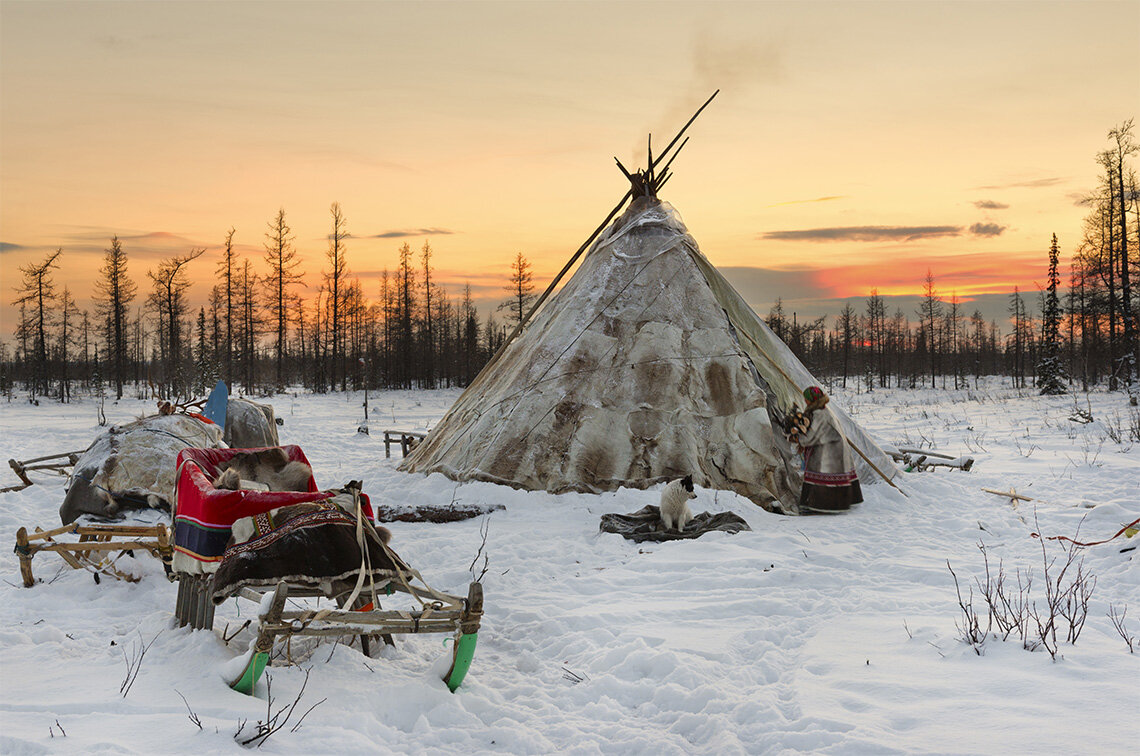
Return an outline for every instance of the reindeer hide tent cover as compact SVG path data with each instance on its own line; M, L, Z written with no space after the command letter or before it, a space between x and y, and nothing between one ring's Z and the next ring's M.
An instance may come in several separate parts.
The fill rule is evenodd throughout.
M642 488L691 473L697 486L738 492L766 508L795 512L802 479L793 452L769 411L786 412L795 401L802 405L802 388L819 383L704 256L672 206L653 197L640 197L598 238L567 285L547 302L524 331L482 372L400 468L410 472L440 472L455 480L483 480L531 490L601 492L624 486ZM889 456L833 403L826 411L834 412L852 445L887 477L898 473ZM862 458L856 461L864 483L880 477Z

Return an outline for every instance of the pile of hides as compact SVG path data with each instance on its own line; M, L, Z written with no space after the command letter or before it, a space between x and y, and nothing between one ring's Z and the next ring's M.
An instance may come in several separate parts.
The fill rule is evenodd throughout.
M654 505L648 505L639 511L629 514L603 514L601 520L600 531L619 534L635 542L653 541L657 542L697 538L708 532L719 531L734 533L751 529L744 519L731 512L725 512L714 515L708 512L697 514L686 525L682 533L672 529L666 530L662 522L659 507Z
M247 399L230 398L227 403L225 427L223 441L231 448L242 448L276 447L280 443L276 425L273 406L257 403Z
M188 447L215 448L222 441L219 426L182 414L148 416L124 425L112 427L97 438L78 460L70 479L66 496L60 510L61 521L66 525L85 513L105 517L118 517L123 509L154 507L169 508L173 495L177 470L175 460L179 451Z
M363 568L366 572L365 587L369 578L380 585L397 578L400 571L408 581L412 576L409 567L393 552L382 544L381 537L365 518L363 522L364 542L368 557L366 568L357 536L357 519L342 507L354 507L352 494L340 494L327 500L288 505L234 523L234 532L253 532L253 538L227 548L214 576L212 594L215 603L221 603L245 586L256 588L273 588L281 580L330 593L333 585L353 586Z

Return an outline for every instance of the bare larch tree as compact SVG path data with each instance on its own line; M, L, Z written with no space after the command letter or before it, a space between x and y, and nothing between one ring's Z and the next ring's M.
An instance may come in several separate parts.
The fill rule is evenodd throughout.
M185 266L205 253L205 248L196 248L183 255L177 255L161 261L157 269L146 273L153 283L153 289L147 303L160 315L160 324L165 330L161 342L165 345L166 373L164 384L167 393L165 398L179 398L189 389L183 373L182 322L186 312L185 293L191 284L185 272Z
M45 395L48 390L47 342L52 320L52 306L56 297L51 271L56 265L56 261L62 253L62 248L48 255L41 263L21 266L20 270L23 274L23 285L16 290L18 295L13 304L26 305L27 309L22 311L20 330L31 337L33 362L32 394Z
M290 227L286 224L285 213L283 207L268 225L265 246L265 258L270 268L265 280L268 285L266 306L275 328L276 389L281 390L284 386L284 360L287 349L289 288L301 282L303 276L297 271L300 264L294 246Z

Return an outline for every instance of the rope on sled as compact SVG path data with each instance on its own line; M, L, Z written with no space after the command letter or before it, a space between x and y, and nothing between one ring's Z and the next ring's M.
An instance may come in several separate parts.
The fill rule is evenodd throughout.
M361 552L361 563L355 587L344 603L345 607L351 608L361 594L366 575L368 579L373 606L377 603L376 589L370 561L370 555L364 530L365 517L363 515L359 489L355 488L344 489L352 492L356 519L356 539ZM321 620L330 615L333 609L323 609L308 612L299 620L301 629L307 628L312 622ZM396 574L400 572L397 566Z
M406 572L425 585L423 589L415 589L406 578L402 560L384 543L363 513L359 489L350 487L354 500L356 519L356 538L362 554L361 566L354 589L343 605L351 608L363 591L365 578L367 577L373 607L379 604L368 545L369 535L378 544L393 563L395 574L407 592L421 604L420 616L414 616L408 612L399 612L404 618L413 621L416 633L420 622L430 617L434 611L442 610L445 605L456 606L456 601L451 597L437 591L426 583L418 571L409 567ZM308 627L312 622L319 621L331 614L332 608L307 612L299 621L301 629ZM426 602L421 593L435 600Z
M1045 537L1045 540L1058 541L1067 541L1075 545L1084 547L1104 544L1113 540L1123 534L1129 529L1137 527L1140 523L1140 517L1130 523L1124 526L1112 536L1103 540L1088 542L1080 542L1066 536L1055 536ZM1031 533L1031 537L1036 538L1043 538L1039 533Z

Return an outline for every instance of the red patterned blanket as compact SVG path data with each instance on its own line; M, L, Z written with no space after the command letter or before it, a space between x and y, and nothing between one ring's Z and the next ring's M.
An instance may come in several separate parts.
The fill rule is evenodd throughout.
M362 568L378 584L397 577L397 570L405 573L405 579L411 580L408 566L393 552L383 546L374 528L366 522L363 529L364 552L358 543L356 519L331 500L285 506L254 516L254 538L227 548L214 576L212 593L214 601L220 603L243 587L270 588L283 580L293 584L327 591L330 587L355 585Z
M315 480L310 478L308 492L271 492L217 489L212 482L218 473L218 466L236 454L249 450L227 449L189 449L181 450L177 458L176 506L174 512L174 567L177 571L196 573L210 572L221 560L230 537L233 523L240 518L249 517L288 505L327 500L337 491L318 491ZM302 450L296 444L280 447L291 461L309 463ZM365 516L371 521L374 512L366 495L361 494L361 501Z

